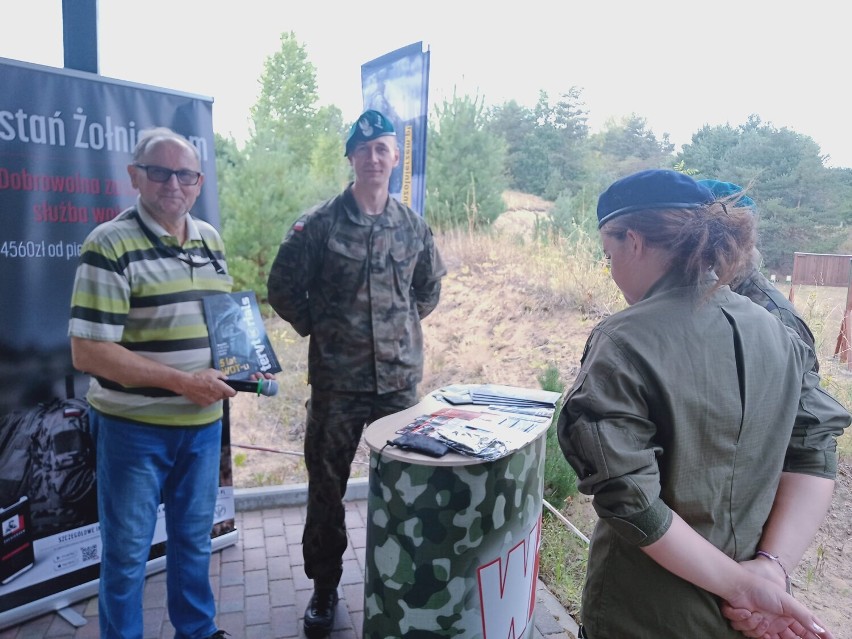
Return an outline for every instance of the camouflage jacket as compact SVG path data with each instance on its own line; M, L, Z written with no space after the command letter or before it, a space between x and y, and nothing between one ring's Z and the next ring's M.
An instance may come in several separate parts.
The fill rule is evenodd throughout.
M816 352L815 341L813 334L794 306L756 267L747 277L731 286L733 291L748 298L777 317L787 326L792 329ZM814 370L818 372L819 368L818 360L814 366Z
M310 335L309 356L309 381L316 389L384 393L414 386L421 380L423 366L423 339L420 321L438 305L442 278L446 272L430 229L424 219L391 197L382 215L370 218L361 214L348 188L340 195L307 212L293 224L280 246L268 279L269 303L302 336Z

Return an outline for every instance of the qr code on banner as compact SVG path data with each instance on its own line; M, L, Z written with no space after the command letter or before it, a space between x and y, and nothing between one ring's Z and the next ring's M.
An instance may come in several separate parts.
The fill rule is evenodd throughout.
M81 547L82 560L85 562L92 561L98 561L99 559L98 547L96 543L91 545Z

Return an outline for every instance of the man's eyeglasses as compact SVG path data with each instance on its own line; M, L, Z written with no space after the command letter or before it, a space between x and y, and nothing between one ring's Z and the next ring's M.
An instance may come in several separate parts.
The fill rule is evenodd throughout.
M187 186L196 185L199 181L201 174L200 172L185 169L177 170L173 170L160 166L135 163L134 166L145 170L147 178L153 182L162 183L168 182L173 174L177 177L178 182L182 185Z

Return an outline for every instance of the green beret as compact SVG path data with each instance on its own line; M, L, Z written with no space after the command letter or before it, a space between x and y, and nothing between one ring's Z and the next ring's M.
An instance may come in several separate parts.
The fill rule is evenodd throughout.
M350 129L345 148L345 156L348 157L356 145L362 142L370 141L383 136L395 136L393 124L381 112L374 110L367 110L360 116Z
M711 179L702 179L696 181L708 188L714 195L717 199L732 198L739 196L734 200L737 206L745 207L750 209L753 213L756 208L754 201L748 196L743 194L743 188L737 184Z

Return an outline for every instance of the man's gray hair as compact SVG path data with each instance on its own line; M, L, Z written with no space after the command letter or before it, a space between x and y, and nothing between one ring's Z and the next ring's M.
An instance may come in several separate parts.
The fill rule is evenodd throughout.
M201 157L197 148L184 136L166 127L152 127L140 131L137 138L137 143L134 149L133 156L133 162L139 162L149 147L158 142L166 140L172 140L182 144L192 151L201 167Z

